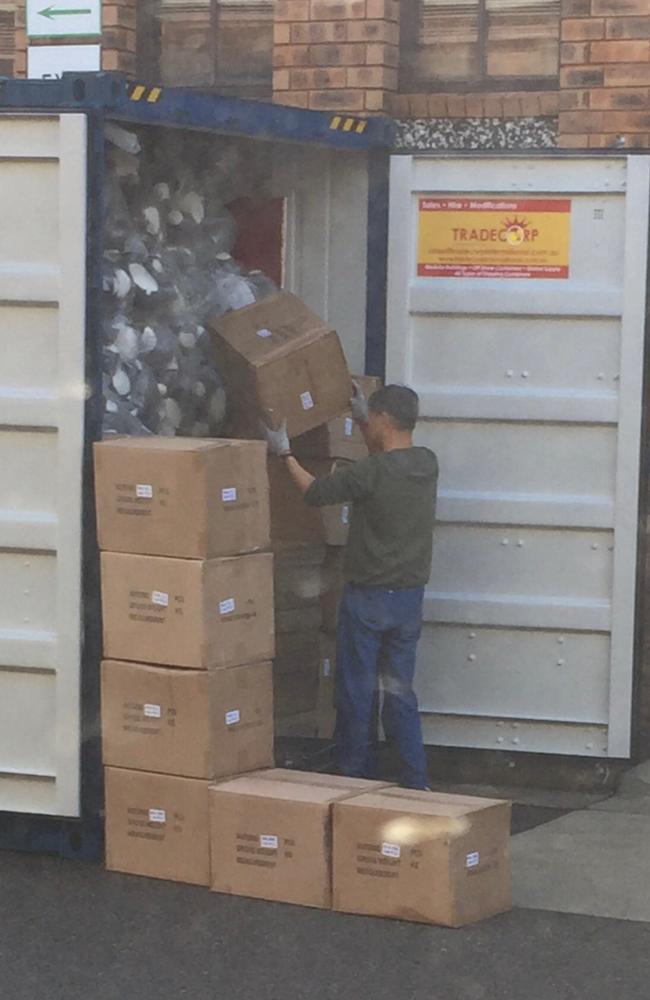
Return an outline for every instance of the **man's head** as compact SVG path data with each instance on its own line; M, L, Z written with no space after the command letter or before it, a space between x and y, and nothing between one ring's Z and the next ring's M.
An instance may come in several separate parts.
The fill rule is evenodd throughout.
M407 446L419 416L419 399L417 393L408 387L397 385L389 385L374 392L368 402L369 415L368 426L368 434L372 444L378 450L390 450L391 448Z

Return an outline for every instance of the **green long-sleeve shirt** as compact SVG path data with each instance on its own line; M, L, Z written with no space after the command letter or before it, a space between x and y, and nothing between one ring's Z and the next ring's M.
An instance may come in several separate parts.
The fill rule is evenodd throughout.
M316 480L305 493L305 500L309 505L317 507L351 502L353 506L344 565L344 574L347 581L358 586L402 589L426 585L430 575L437 489L438 465L435 454L427 448L413 447L373 455Z

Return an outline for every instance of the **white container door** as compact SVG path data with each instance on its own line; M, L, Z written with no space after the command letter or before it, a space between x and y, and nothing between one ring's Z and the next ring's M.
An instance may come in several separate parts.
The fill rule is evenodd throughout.
M582 158L444 157L394 157L392 165L387 378L412 385L421 395L422 413L417 440L435 450L441 463L439 518L419 661L419 693L427 744L624 758L630 754L639 467L650 169L650 157Z
M86 122L84 116L0 116L0 524L0 811L79 816L81 565L81 472L83 439L86 203Z

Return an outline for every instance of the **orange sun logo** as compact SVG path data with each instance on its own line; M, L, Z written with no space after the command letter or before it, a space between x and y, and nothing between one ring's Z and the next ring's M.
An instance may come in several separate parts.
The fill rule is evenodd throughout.
M518 219L515 215L515 218L505 220L504 225L506 241L512 246L518 246L524 242L525 238L525 232L529 224L527 220L523 219Z

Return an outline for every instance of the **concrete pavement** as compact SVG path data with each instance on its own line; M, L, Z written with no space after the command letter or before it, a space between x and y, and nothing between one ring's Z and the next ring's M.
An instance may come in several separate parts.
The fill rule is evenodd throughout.
M3 1000L268 1000L598 1000L647 1000L650 977L650 925L522 910L459 931L364 918L216 895L201 889L104 872L98 865L62 861L48 857L0 853L0 993Z
M637 921L650 922L650 761L627 772L615 796L515 836L511 846L515 905L528 908Z

